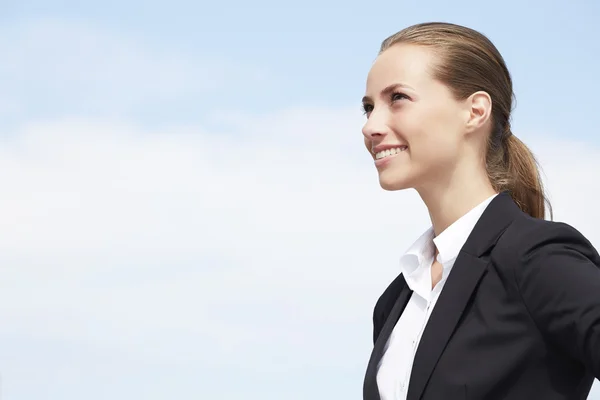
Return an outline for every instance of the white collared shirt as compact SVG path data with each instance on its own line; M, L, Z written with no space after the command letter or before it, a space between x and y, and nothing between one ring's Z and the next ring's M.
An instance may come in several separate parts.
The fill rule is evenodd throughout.
M407 305L394 328L387 342L385 352L379 364L377 376L377 382L381 400L405 400L408 388L415 353L424 329L458 255L485 209L496 195L492 195L451 225L435 238L432 226L407 250L400 260L400 269L409 287L413 292ZM432 289L431 269L434 259L436 247L438 251L437 261L443 266L442 277L438 284Z

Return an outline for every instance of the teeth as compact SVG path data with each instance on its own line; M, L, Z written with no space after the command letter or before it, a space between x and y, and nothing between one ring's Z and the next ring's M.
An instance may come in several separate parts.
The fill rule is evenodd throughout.
M397 154L407 149L407 147L405 146L389 149L376 153L375 157L377 160L388 156Z

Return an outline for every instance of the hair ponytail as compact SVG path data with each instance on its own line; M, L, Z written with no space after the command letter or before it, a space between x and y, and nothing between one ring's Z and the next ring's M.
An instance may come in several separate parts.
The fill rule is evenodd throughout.
M519 139L508 130L503 141L505 160L506 176L505 187L500 189L508 190L512 198L523 211L535 218L545 219L546 213L546 205L548 202L548 210L552 219L552 211L550 205L545 197L543 183L540 175L538 163L535 157L529 148Z

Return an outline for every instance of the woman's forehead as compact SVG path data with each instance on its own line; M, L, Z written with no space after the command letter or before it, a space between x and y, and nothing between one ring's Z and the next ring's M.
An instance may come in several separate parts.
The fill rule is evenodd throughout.
M373 64L369 72L367 79L367 87L377 91L381 90L391 84L400 84L414 88L418 87L433 79L430 73L431 66L436 60L436 56L429 48L422 46L399 44L391 47L379 55Z

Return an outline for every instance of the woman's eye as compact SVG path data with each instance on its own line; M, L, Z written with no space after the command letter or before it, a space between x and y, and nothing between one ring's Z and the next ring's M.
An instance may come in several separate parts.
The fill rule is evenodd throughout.
M393 103L400 100L409 99L409 97L403 93L397 92L392 94L391 95L391 103ZM364 102L362 106L363 112L366 116L367 115L372 112L374 107L372 104L365 103Z
M394 102L399 100L408 99L408 98L409 97L402 93L393 93L391 97L391 101Z

